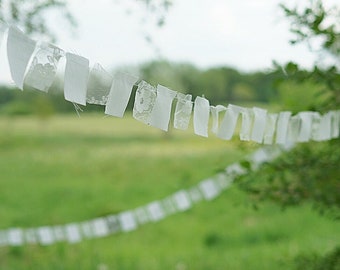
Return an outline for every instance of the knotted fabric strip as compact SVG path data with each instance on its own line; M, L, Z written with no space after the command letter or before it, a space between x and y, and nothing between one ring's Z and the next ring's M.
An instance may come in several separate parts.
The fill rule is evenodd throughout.
M284 111L286 112L280 112L278 118L277 124L276 141L277 144L285 144L287 141L287 133L289 124L289 120L291 116L292 113L288 111Z
M79 104L86 106L86 97L87 85L89 74L89 60L85 58L75 54L70 53L66 53L66 60L67 60L65 69L64 84L64 93L65 99L71 102Z
M267 114L267 110L262 109L260 108L254 107L253 109L254 117L254 121L252 129L251 140L258 143L262 143L263 141L265 131L266 127Z
M150 125L165 131L168 131L169 124L170 118L171 113L172 103L176 95L176 92L165 87L161 85L158 85L156 91L156 96L155 103L152 109L149 122Z
M43 42L36 46L35 51L33 54L33 58L30 64L26 75L24 81L24 87L32 87L43 92L47 92L51 86L56 76L57 68L60 58L64 56L64 52L59 48L53 45Z
M138 78L125 73L117 73L114 78L110 91L105 109L105 114L106 114L118 117L123 117L125 111L129 101L133 87L138 80Z
M210 105L208 100L203 97L196 97L194 107L194 117L193 115L194 123L194 130L195 134L205 137L208 137L208 127L210 111Z
M278 116L278 114L267 114L266 119L267 117L266 123L266 127L264 133L264 141L263 139L264 144L269 144L267 145L273 144L274 136L275 133Z
M217 134L219 127L219 118L220 112L225 111L226 111L227 108L226 107L221 105L216 105L218 106L210 106L210 109L212 117L212 132L215 134Z
M24 78L28 63L34 51L36 46L36 42L29 38L22 32L18 28L11 26L8 31L7 46L7 52L8 60L11 76L14 82L19 89L23 90L24 82Z
M244 108L235 105L229 104L227 108L224 116L218 131L217 133L217 137L218 137L225 140L230 140L234 134L237 123L238 115L239 117L240 112L244 110Z

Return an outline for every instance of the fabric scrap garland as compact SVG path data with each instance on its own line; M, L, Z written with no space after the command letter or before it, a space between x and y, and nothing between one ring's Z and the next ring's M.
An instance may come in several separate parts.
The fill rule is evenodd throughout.
M272 144L283 144L290 142L324 141L339 137L340 131L340 110L330 111L322 115L318 112L310 111L301 112L295 115L288 111L273 114L262 108L246 108L230 104L226 107L221 105L213 106L205 97L196 97L193 103L191 94L185 95L161 85L155 87L146 82L128 74L118 73L113 77L97 63L90 69L89 60L78 55L67 52L53 45L32 40L13 25L8 27L4 24L0 24L0 42L5 32L7 32L7 54L11 75L18 88L31 87L41 91L48 92L56 75L56 71L61 58L65 56L66 64L64 75L64 98L76 105L97 104L105 106L105 114L118 117L123 117L133 89L137 88L134 102L133 117L137 120L165 131L169 128L170 119L174 119L173 126L177 129L187 130L192 117L194 133L200 136L208 137L210 124L212 132L220 139L229 140L234 136L239 120L241 125L239 136L241 141L253 141L257 143ZM174 117L171 117L173 101L176 102Z
M0 246L19 246L29 244L51 245L58 242L67 242L71 244L87 239L99 238L122 232L129 232L135 230L140 226L150 222L157 222L171 215L189 210L196 204L203 200L210 201L216 198L229 188L235 178L248 172L240 163L233 163L225 168L223 171L209 178L203 180L196 185L189 188L180 190L164 198L133 209L81 222L73 222L65 225L43 226L35 228L10 228L6 230L0 230ZM271 147L265 146L257 150L246 159L250 164L251 171L259 169L260 165L277 157L284 151L291 149L292 145L287 145L284 147Z

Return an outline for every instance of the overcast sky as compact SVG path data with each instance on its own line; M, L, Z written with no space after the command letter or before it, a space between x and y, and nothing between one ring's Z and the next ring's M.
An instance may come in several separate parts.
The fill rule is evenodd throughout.
M155 27L152 15L148 15L134 0L69 0L69 6L78 23L75 35L71 34L53 15L50 20L58 34L57 45L65 50L77 53L90 59L91 63L98 62L108 69L114 68L122 65L137 65L146 61L157 59L158 54L154 47L158 47L161 57L171 61L182 62L190 62L202 68L208 68L214 66L230 66L246 71L270 68L273 60L282 63L293 60L308 68L315 60L315 56L309 52L306 46L289 46L289 39L293 36L288 32L289 25L278 6L281 1L293 5L297 2L301 4L310 0L302 0L298 1L288 0L283 1L273 0L176 0L168 13L165 26L161 28ZM152 46L145 41L145 33L152 34L154 46ZM6 71L4 65L0 65L1 79L5 78ZM335 0L324 0L325 4L338 2ZM143 18L148 19L146 23L141 22Z

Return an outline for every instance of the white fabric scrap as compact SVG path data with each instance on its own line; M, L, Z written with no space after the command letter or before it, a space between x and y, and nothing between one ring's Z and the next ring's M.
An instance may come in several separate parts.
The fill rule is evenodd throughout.
M170 196L165 198L161 201L163 208L163 209L166 215L171 215L177 212L178 211L175 206L175 204L173 200L173 198L174 197Z
M332 125L331 120L332 122L331 115L332 116L330 112L327 113L321 116L319 127L315 137L316 142L317 141L321 141L330 140L332 135L331 133Z
M106 105L110 91L113 79L113 78L100 64L96 63L91 69L88 80L87 87L86 102L89 104Z
M39 242L42 245L49 245L55 242L55 241L52 229L50 227L46 226L42 227L40 227L35 230L38 232L36 232L38 236Z
M204 180L199 183L199 187L202 192L203 195L206 200L211 200L218 196L220 192L220 190L218 186L215 183L213 179L208 179Z
M227 175L224 173L219 173L213 177L215 181L215 183L217 183L221 189L222 190L226 190L231 184L233 180L233 178L228 175Z
M307 142L311 139L312 133L312 125L314 112L310 112L306 111L307 112L300 112L298 115L301 120L301 124L297 140L299 142Z
M181 190L173 194L173 199L176 205L178 210L181 211L185 211L191 208L191 202L189 197L186 191L185 190Z
M288 130L287 134L288 142L297 142L298 140L299 135L301 127L301 122L302 122L300 117L298 116L300 115L293 115L289 120Z
M150 218L150 220L155 222L160 220L164 218L165 218L165 214L160 203L161 202L155 201L151 203L150 202L147 206L146 204L146 208L149 214Z
M136 218L138 223L140 224L144 224L148 222L149 220L149 219L146 209L143 207L139 207L135 209L134 212Z
M177 93L176 97L177 101L174 116L174 127L177 129L185 130L188 128L191 117L192 110L193 106L192 97L191 95L185 95L181 93Z
M194 113L193 118L194 130L195 134L200 135L198 136L208 137L208 129L210 110L210 105L208 100L203 97L196 97L194 107Z
M243 108L243 109L241 112L242 120L240 132L240 140L245 141L249 141L251 136L251 132L253 120L254 115L252 110L248 108Z
M251 136L251 140L258 143L262 143L263 141L266 126L267 116L267 110L262 109L260 108L254 107L253 110L254 115L254 119Z
M110 215L106 217L107 222L110 233L112 234L117 232L120 231L120 227L118 218L116 218L118 217L114 215Z
M193 187L189 189L188 192L192 202L196 203L202 200L203 199L202 195L203 196L198 187Z
M149 123L150 125L165 131L168 131L168 129L170 118L171 113L172 103L176 95L176 92L165 87L161 85L158 85L156 91L157 94L154 106L150 115L150 119Z
M109 235L109 230L108 225L105 219L106 218L97 218L91 221L93 230L94 236L99 237L104 237L108 235Z
M12 246L19 246L23 244L23 230L19 228L12 228L7 231L7 236L8 244Z
M48 92L56 76L57 70L58 65L60 58L64 56L64 52L59 48L53 45L43 42L36 46L35 52L33 54L33 58L30 62L30 64L24 80L24 87L28 86L44 92Z
M264 135L264 139L263 143L268 145L273 144L274 136L275 133L278 116L278 114L267 114L266 126L265 128Z
M331 111L331 138L337 138L339 137L340 129L340 110L338 111Z
M27 67L29 61L34 51L36 46L36 42L32 40L28 37L16 27L11 26L8 31L7 46L7 53L11 76L13 80L17 87L23 90L24 82L24 77Z
M32 229L25 229L24 232L24 241L29 244L36 244L38 241L36 233L36 230L31 228ZM1 243L0 245L1 247Z
M64 228L64 226L56 225L58 226L53 226L52 229L54 234L55 240L61 242L59 241L64 241L66 238L66 234Z
M69 243L77 243L77 242L81 241L81 236L79 228L79 225L76 223L73 223L65 225L65 230L66 238Z
M255 169L260 165L267 161L268 161L269 158L267 152L262 148L260 148L251 155L250 160L253 166L253 169Z
M105 114L106 114L118 117L123 117L125 111L129 101L133 87L139 79L135 77L124 73L115 74L106 105L105 110Z
M94 237L95 235L92 228L92 224L91 221L84 221L79 224L82 236L84 236L84 237L89 239Z
M235 131L239 114L245 109L243 108L235 105L229 104L226 111L217 134L218 137L225 140L230 140L232 137Z
M134 217L133 212L129 211L125 211L127 212L123 212L118 215L118 219L120 223L122 231L127 232L135 230L137 228L137 224Z
M151 112L155 103L156 97L156 88L144 81L141 81L138 85L136 92L136 93L133 110L133 117L137 120L142 122L146 124L149 124Z
M71 102L86 106L87 85L89 74L89 60L85 58L75 54L70 53L66 53L66 63L64 79L64 93L65 99Z
M226 111L227 108L226 107L221 105L216 105L218 106L211 106L210 108L212 116L212 132L216 135L219 129L219 116L220 112L225 111Z
M1 22L0 23L0 47L1 47L4 36L5 33L8 28L7 25Z
M289 120L292 114L292 113L288 111L284 111L279 113L277 124L276 139L276 143L279 144L286 144L287 140L287 135L289 123Z

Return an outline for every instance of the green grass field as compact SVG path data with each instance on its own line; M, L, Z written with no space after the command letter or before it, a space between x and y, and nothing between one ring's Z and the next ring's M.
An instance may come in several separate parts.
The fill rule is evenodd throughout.
M212 137L208 139L195 136L191 132L173 131L169 135L137 122L130 117L120 119L85 114L80 119L76 115L55 116L46 122L32 117L12 118L0 117L0 229L11 227L37 227L43 225L53 225L86 220L127 210L167 196L180 189L187 188L212 175L232 162L240 160L246 153L256 149L257 145L241 143L236 140L228 143ZM149 223L130 233L121 233L98 239L88 240L72 245L61 243L50 246L28 245L21 247L0 247L0 269L96 269L100 270L115 269L178 269L291 269L294 257L300 254L318 253L323 254L335 247L339 243L340 233L337 223L312 211L311 206L289 209L283 212L276 206L264 203L257 212L252 209L246 196L234 186L211 202L201 202L188 211L171 216L157 223Z

